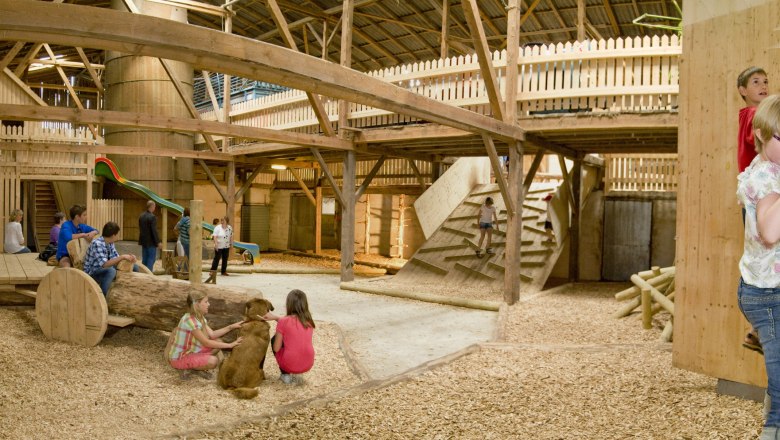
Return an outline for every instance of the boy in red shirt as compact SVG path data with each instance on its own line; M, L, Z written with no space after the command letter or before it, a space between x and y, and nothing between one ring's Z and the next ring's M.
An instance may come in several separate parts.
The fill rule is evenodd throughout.
M752 122L757 108L761 101L768 96L768 78L763 68L753 66L746 69L738 76L737 82L738 90L746 105L739 113L738 150L738 170L741 174L757 155L755 147ZM755 329L751 328L743 342L744 347L763 354L762 347ZM744 224L745 211L743 207L742 214Z
M768 94L768 79L766 73L762 68L753 66L743 71L738 77L737 84L739 93L745 102L746 106L740 110L739 115L738 150L738 169L739 173L743 172L750 164L756 154L752 125L753 117L759 104Z

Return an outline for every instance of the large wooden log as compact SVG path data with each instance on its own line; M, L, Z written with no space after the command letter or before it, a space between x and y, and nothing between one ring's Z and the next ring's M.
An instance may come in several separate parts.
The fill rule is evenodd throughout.
M242 319L246 301L253 297L262 297L262 293L258 290L236 287L196 284L185 281L156 277L130 272L119 272L107 296L108 309L110 313L135 318L135 325L147 328L169 331L176 326L181 317L186 311L186 300L190 291L203 291L209 296L210 307L207 317L211 328L217 329Z

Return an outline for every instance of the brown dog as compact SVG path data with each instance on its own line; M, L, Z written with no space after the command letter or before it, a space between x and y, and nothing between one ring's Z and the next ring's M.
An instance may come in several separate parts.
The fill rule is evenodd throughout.
M258 395L257 387L264 379L263 367L270 339L270 325L261 319L268 311L274 310L273 306L267 299L252 299L246 303L244 321L239 333L239 337L243 337L241 344L234 348L229 356L221 365L218 376L218 383L222 388L230 391L237 397L243 399L251 399Z

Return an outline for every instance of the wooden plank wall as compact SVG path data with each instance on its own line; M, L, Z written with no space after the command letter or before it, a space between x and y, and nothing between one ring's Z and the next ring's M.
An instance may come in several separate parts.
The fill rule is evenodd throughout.
M743 250L743 227L736 195L736 143L739 109L744 105L736 89L736 78L740 71L751 65L764 66L770 79L770 92L778 90L777 83L780 79L780 53L771 47L779 45L780 37L774 30L780 25L780 3L774 0L687 0L683 3L684 39L680 78L679 179L677 214L676 284L677 291L674 333L673 364L678 367L737 382L765 385L763 358L740 346L748 327L737 306L736 291L739 278L738 262Z
M119 240L123 240L123 231L122 224L124 213L124 200L116 199L92 199L92 210L89 219L91 225L100 231L107 222L114 221L120 225Z

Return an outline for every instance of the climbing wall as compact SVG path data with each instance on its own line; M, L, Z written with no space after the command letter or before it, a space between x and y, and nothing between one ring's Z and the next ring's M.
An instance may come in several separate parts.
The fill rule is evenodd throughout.
M465 288L502 288L504 281L506 238L506 212L504 202L497 184L487 184L476 187L450 215L400 271L395 278L402 283L428 283L437 282L449 285L459 285ZM523 206L522 258L521 265L521 291L538 291L542 288L560 254L562 247L558 241L550 238L544 229L546 214L546 202L542 200L546 195L556 190L556 186L549 184L533 184L526 196ZM498 213L498 230L493 229L493 255L485 254L486 238L482 245L482 258L475 255L480 235L477 220L480 206L484 203L486 197L492 197Z

